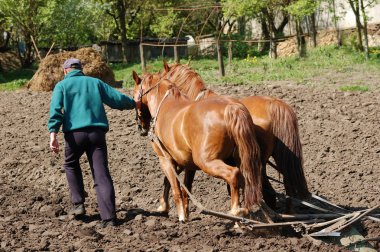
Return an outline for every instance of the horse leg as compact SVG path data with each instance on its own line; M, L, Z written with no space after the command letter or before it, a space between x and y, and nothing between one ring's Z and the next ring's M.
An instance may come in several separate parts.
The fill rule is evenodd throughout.
M266 175L266 169L265 165L263 165L262 178L263 192L262 190L263 196L263 198L265 202L270 208L275 209L276 205L276 193L271 184L269 181L268 177Z
M235 156L232 156L228 158L225 161L224 159L225 164L232 166L240 166L236 164L235 160L238 160L239 156L238 158L238 154L239 153L235 152ZM229 184L227 184L227 191L229 196L231 196L231 190Z
M230 214L237 216L248 215L248 209L244 208L240 208L239 195L239 177L241 174L238 168L226 165L222 160L218 159L213 160L206 161L202 160L194 160L195 163L206 173L211 176L222 179L227 182L230 187L231 195L231 207Z
M165 175L163 184L164 188L163 193L159 201L160 203L159 208L158 206L157 212L164 213L168 213L170 209L169 198L170 185L169 181ZM181 173L183 169L176 169L178 175L179 174Z
M288 214L292 214L296 213L295 209L294 208L293 200L291 198L287 197L286 196L285 203L285 212Z
M190 193L191 191L193 182L196 170L185 169L184 183L185 185L189 191ZM183 204L184 204L185 216L187 220L189 217L189 196L185 190L183 188L182 190Z
M173 197L177 210L179 221L183 222L186 221L185 214L183 206L183 202L181 190L180 185L174 173L175 172L175 168L176 166L173 160L162 157L159 157L159 162L160 160L161 167L165 174L167 178L172 189L173 195Z
M160 199L160 204L157 210L158 212L163 213L168 213L170 208L168 197L169 197L170 184L169 181L165 175L164 179L164 183L163 184L164 188L163 193Z

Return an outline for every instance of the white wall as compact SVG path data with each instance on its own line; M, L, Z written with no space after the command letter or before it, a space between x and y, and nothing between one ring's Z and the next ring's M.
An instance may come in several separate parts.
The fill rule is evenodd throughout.
M343 29L346 28L352 28L356 26L355 16L347 0L336 0L336 14L340 17L338 21L338 26ZM333 28L334 26L332 19L333 14L329 12L328 7L326 3L322 4L317 12L317 16L318 26L320 29ZM368 9L369 23L380 23L380 2L372 8ZM363 1L367 2L366 0Z
M356 28L355 16L347 0L336 0L336 15L340 17L338 21L338 26L340 29L351 28ZM320 30L334 28L334 24L332 19L333 15L329 10L328 6L324 1L319 8L316 13L317 28ZM380 0L378 4L368 10L369 24L373 24L380 23ZM261 26L256 20L252 20L247 28L251 29L252 33L252 37L257 38L261 37ZM284 31L285 35L295 35L295 30L292 22L289 22ZM367 3L367 0L363 1Z

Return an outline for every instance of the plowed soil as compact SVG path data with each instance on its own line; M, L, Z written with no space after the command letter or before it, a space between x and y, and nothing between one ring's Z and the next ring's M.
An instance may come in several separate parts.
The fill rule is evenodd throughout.
M65 215L70 206L68 189L63 168L63 136L59 135L61 150L58 156L52 154L49 149L49 138L47 123L51 93L22 90L15 92L0 92L0 251L30 251L41 250L64 251L264 251L346 251L341 246L325 243L316 245L306 238L284 229L267 233L245 232L235 228L231 221L203 215L191 203L190 223L179 223L173 202L168 216L161 216L155 213L162 190L163 174L148 139L139 135L136 128L134 111L119 111L107 109L111 129L107 135L110 171L115 184L119 224L114 228L100 229L96 227L99 219L95 193L89 167L85 156L81 160L88 196L86 202L87 215L81 219L74 219ZM298 116L305 163L305 172L311 191L351 210L362 209L374 206L380 202L380 102L379 79L364 74L360 77L373 83L368 92L344 92L339 90L337 82L305 86L287 82L254 86L212 86L220 93L240 97L251 95L271 95L282 99L293 106ZM194 195L208 208L224 212L229 210L230 201L224 182L198 171L193 188ZM378 237L380 233L379 222L367 220L358 223L355 227L366 237ZM284 212L283 203L280 196L277 212ZM283 193L283 187L273 184L279 193ZM303 207L298 207L299 211L314 212ZM124 93L131 94L131 90L123 89ZM273 177L278 178L278 174L271 171Z

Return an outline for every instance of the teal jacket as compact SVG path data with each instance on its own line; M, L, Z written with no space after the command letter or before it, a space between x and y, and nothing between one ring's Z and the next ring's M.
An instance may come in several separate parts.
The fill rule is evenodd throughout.
M55 87L53 91L50 108L50 116L48 122L48 126L49 132L58 132L62 124L62 130L65 132L87 127L100 127L108 131L109 127L103 103L112 108L121 110L126 109L131 109L135 108L135 101L127 96L114 89L102 81L98 79L86 76L79 70L72 70Z

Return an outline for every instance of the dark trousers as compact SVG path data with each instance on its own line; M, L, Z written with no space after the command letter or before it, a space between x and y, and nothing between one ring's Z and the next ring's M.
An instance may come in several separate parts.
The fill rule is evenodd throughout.
M100 128L92 127L72 131L70 132L66 132L64 136L65 140L65 161L64 166L71 194L71 199L72 203L84 203L85 200L83 178L79 160L83 153L86 153L90 166L95 185L98 205L100 212L101 219L106 220L111 219L116 217L115 210L115 193L112 179L110 175L108 167L107 150L105 131Z

